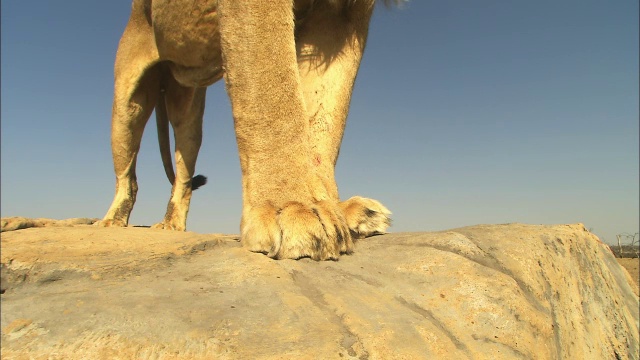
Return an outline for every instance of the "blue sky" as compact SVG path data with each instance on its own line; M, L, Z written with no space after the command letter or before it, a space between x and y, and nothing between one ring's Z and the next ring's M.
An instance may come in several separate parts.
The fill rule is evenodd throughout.
M533 224L584 223L606 242L615 242L615 234L639 231L638 1L623 0L509 1L414 0L401 9L376 8L365 56L358 76L336 176L343 199L358 194L379 199L395 213L393 231L435 231L476 224L520 222ZM109 135L115 49L130 12L130 1L6 1L1 2L1 215L58 218L103 216L112 201L114 184ZM207 233L238 233L241 204L240 171L228 98L221 81L209 88L205 114L204 137L196 172L209 176L209 184L194 193L188 223L189 230ZM163 217L170 192L157 148L154 121L147 125L138 162L139 195L131 219L132 224L151 225Z

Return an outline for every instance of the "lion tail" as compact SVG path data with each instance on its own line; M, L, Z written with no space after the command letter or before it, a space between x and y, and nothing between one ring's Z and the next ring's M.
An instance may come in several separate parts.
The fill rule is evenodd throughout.
M160 152L165 173L170 183L173 185L175 181L175 173L173 167L170 148L169 125L165 97L165 90L162 88L158 97L158 102L155 109L158 140ZM207 183L207 178L202 175L197 175L192 178L192 185L191 183L192 190L195 190Z

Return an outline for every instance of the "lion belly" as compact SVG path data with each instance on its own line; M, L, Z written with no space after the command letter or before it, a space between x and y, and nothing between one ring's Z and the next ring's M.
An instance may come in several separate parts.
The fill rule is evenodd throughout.
M218 26L217 1L170 0L153 0L151 10L151 18L157 49L161 60L169 62L169 66L175 79L184 86L195 87L207 86L220 79L222 75L222 61L219 30Z
M217 8L217 0L146 0L151 2L150 15L157 49L161 61L168 61L172 74L177 81L184 86L193 87L201 87L210 85L220 79L223 74L223 68ZM339 9L355 2L354 0L294 0L294 11L297 26L301 26L309 12L315 7L326 6L330 8ZM360 0L373 4L374 0Z

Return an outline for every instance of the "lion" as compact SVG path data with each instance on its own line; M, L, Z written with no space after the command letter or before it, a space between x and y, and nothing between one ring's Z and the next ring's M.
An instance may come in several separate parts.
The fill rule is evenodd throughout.
M136 162L144 127L155 108L161 153L172 191L164 219L153 228L184 231L192 192L205 181L201 176L193 177L201 140L206 87L223 78L231 104L242 175L241 243L250 251L263 253L274 259L310 257L315 260L337 260L341 254L352 254L356 240L385 232L390 224L390 211L378 201L358 196L341 202L334 173L346 122L353 86L364 50L375 0L188 0L133 0L131 15L121 38L116 55L111 144L116 181L114 201L99 226L127 226L137 193ZM175 141L175 175L169 158L168 122L173 126Z

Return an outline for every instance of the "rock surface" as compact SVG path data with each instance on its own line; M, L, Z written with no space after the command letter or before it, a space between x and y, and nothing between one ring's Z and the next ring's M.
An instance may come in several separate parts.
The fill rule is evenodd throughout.
M74 218L62 220L58 220L45 218L38 218L12 217L8 217L0 219L0 232L11 231L35 227L50 227L54 226L59 227L64 226L85 225L93 224L100 219L94 218Z
M236 237L211 234L182 233L142 228L101 228L90 226L31 228L1 234L2 290L2 359L11 359L467 359L639 359L639 297L628 273L617 263L607 247L580 224L551 226L511 224L474 226L442 232L389 234L362 240L356 246L356 253L334 262L275 260L242 249Z

